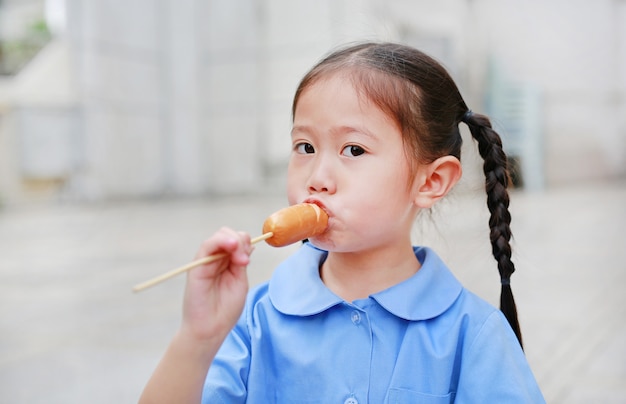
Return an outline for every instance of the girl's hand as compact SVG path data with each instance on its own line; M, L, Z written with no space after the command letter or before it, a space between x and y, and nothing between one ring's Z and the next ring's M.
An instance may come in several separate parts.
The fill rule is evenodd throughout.
M222 228L202 244L196 258L201 258L212 254L225 253L224 257L205 265L190 270L188 274L183 307L183 322L181 328L171 342L164 356L148 382L140 399L140 403L169 403L200 402L204 381L211 363L223 341L234 326L242 311L247 293L248 287L246 268L252 248L249 235L226 228Z
M188 273L183 307L183 320L181 332L197 341L204 341L212 339L223 340L234 326L242 312L248 288L248 282L246 268L250 261L250 255L253 249L250 243L250 237L247 233L234 231L228 228L222 228L208 239L203 242L196 256L197 259L213 254L225 253L226 257L193 269Z

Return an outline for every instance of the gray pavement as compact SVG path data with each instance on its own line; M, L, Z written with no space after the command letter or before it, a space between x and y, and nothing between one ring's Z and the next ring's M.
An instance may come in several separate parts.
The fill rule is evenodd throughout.
M170 200L23 207L0 210L0 403L134 403L179 323L184 276L137 294L130 292L133 285L191 260L201 240L223 224L257 235L266 215L284 206L284 198L273 195L235 198ZM626 247L626 183L587 184L537 193L514 192L512 202L515 259L518 269L512 280L524 334L527 357L549 403L626 403ZM421 219L415 230L415 242L434 246L466 286L496 305L499 291L497 270L489 254L486 210L482 193L465 191L449 196L437 209ZM267 278L275 265L297 247L276 249L264 244L257 246L248 272L253 285Z

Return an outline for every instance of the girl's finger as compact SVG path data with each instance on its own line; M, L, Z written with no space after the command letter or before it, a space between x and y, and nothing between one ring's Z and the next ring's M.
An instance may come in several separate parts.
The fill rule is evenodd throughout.
M238 233L231 229L224 227L219 230L210 237L203 241L197 254L197 258L200 258L221 252L226 252L231 253L236 249L239 242L238 239L239 238Z
M202 243L195 259L203 258L215 254L226 254L228 255L215 262L222 262L222 266L225 260L236 266L247 266L250 260L251 246L249 234L244 232L238 232L224 226Z

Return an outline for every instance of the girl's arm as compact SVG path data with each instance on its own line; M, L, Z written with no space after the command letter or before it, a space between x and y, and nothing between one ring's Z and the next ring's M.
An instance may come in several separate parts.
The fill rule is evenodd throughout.
M215 253L224 252L229 254L222 259L194 269L188 273L183 306L183 319L180 329L172 340L164 356L151 377L140 398L140 403L200 403L205 378L212 361L221 345L241 314L248 289L248 283L245 269L249 262L249 256L252 250L250 236L224 227L203 243L196 258L207 256Z

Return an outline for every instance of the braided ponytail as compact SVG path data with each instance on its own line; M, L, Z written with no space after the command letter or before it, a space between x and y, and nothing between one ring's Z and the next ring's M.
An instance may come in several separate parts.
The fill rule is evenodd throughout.
M507 164L507 157L503 149L500 137L492 128L490 121L486 116L467 110L460 120L467 124L473 137L478 143L478 150L484 161L483 169L486 179L485 184L488 208L491 214L489 222L492 253L497 262L501 280L501 289L500 308L514 331L521 346L522 340L516 307L510 284L510 278L515 269L514 265L511 259L511 248L510 243L511 233L510 226L511 216L509 210L509 196L507 190L510 180Z

